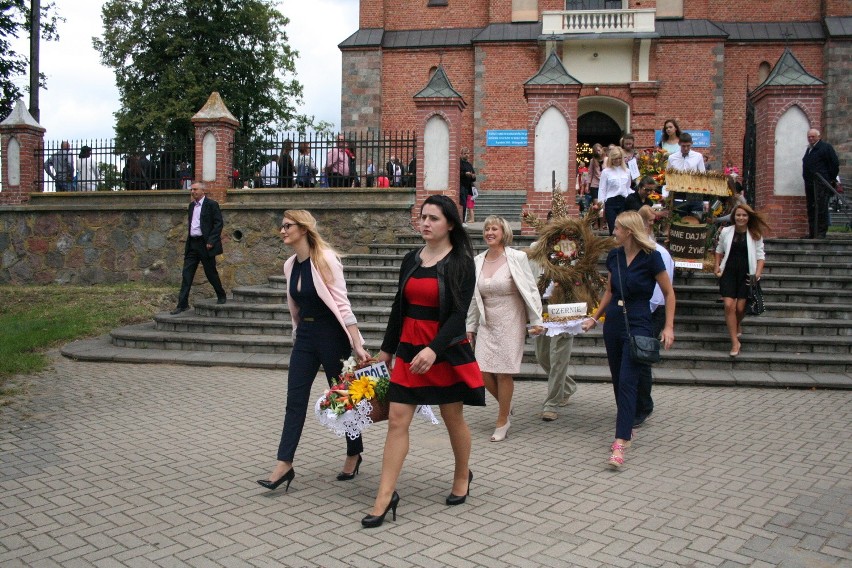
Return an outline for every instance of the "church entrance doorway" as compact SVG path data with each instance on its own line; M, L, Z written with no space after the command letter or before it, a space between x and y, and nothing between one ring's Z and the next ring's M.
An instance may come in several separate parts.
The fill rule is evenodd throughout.
M611 144L619 144L622 132L622 129L616 121L605 113L598 111L592 111L579 116L577 126L577 141L579 145L585 143L591 146L599 142L604 148Z

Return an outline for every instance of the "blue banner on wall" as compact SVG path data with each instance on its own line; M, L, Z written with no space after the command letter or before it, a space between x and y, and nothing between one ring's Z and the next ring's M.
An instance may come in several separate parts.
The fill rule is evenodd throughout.
M486 146L509 147L524 147L528 146L528 130L486 130Z
M711 134L709 130L685 130L681 132L689 133L692 136L694 148L703 148L710 147L711 143ZM662 130L655 130L655 145L659 146L662 136Z

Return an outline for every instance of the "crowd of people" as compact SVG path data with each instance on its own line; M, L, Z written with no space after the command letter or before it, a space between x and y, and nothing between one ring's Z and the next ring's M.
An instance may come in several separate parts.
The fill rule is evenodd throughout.
M508 439L513 411L513 378L520 370L527 335L534 336L537 360L549 377L540 419L552 422L578 388L568 373L573 334L547 334L543 316L555 282L543 287L539 277L542 272L525 252L511 247L513 230L505 219L491 215L484 220L483 236L487 249L475 257L464 221L469 188L476 176L465 149L461 153L459 205L442 195L429 196L420 208L419 227L424 245L404 256L399 273L399 284L378 358L391 368L388 426L379 485L372 509L361 521L363 528L379 527L390 513L395 521L401 499L397 482L410 447L409 428L418 405L439 405L455 458L450 491L445 500L449 507L465 503L475 477L470 464L471 434L464 417L463 406L484 406L486 390L497 403L492 443ZM610 149L596 176L598 196L616 245L606 258L607 277L604 293L580 327L586 333L604 321L603 334L616 405L615 431L606 465L617 470L623 466L636 429L653 413L652 366L635 355L630 346L634 335L660 339L663 349L674 343L675 292L673 288L674 264L668 252L654 238L653 225L660 213L652 209L647 193L657 190L656 181L626 164L630 145ZM282 239L295 253L285 265L294 338L284 425L275 469L257 483L271 490L294 480L293 458L306 414L310 385L321 364L330 382L340 371L340 361L353 351L360 362L368 359L347 295L339 258L318 235L315 219L306 211L287 211L282 222ZM732 341L731 357L739 354L743 307L748 283L761 277L765 258L762 237L768 229L765 218L741 201L741 192L734 194L729 227L723 229L716 250L716 269ZM347 441L347 455L337 480L351 480L359 473L364 445L360 437ZM678 157L668 163L696 170L704 159L694 157L688 134L679 134ZM346 162L330 160L333 174L344 175L346 170L333 168ZM667 124L676 136L677 122L667 120Z
M355 187L413 187L416 179L416 158L412 157L406 164L397 157L395 150L390 152L390 156L383 168L378 168L371 157L359 161L357 144L340 133L333 141L327 150L312 148L311 143L307 141L300 141L297 150L290 138L283 142L280 153L270 158L262 168L256 171L252 179L243 181L243 188L266 188ZM315 157L319 151L321 158L324 153L324 161Z
M82 145L76 155L67 139L60 142L60 148L46 159L43 166L46 177L45 183L52 183L56 192L85 192L121 189L129 190L174 189L189 189L193 175L191 164L179 156L188 153L184 150L169 150L152 155L151 159L143 152L132 152L117 160L113 148L98 147L94 149L88 144Z
M432 195L420 207L419 228L424 245L406 255L400 265L398 285L378 358L391 369L388 422L380 480L373 507L360 522L367 528L382 526L389 512L395 518L401 499L398 482L410 445L409 429L418 405L438 405L455 456L450 489L445 501L450 507L466 503L474 478L470 460L472 437L464 417L464 406L485 406L487 391L497 403L491 442L506 442L512 425L514 377L520 370L527 335L534 337L536 359L549 378L539 419L551 423L578 388L568 372L574 336L569 333L547 333L548 324L543 318L557 282L542 282L543 269L526 252L511 247L513 232L507 220L494 215L484 219L483 236L487 249L475 256L464 220L464 207L444 195ZM659 338L665 350L674 343L675 296L673 286L674 263L667 250L654 240L653 225L660 212L652 209L648 194L658 189L653 176L638 177L625 162L625 148L610 148L600 170L598 192L616 245L606 257L607 278L603 293L576 331L588 332L604 321L603 335L616 405L616 422L606 466L621 469L635 432L654 411L652 366L633 352L633 337ZM312 384L321 366L329 384L342 372L342 361L352 354L362 364L370 359L350 303L340 257L320 235L315 217L306 210L285 211L279 234L292 253L284 265L294 341L289 366L286 409L274 468L257 483L267 489L288 488L295 478L294 459L306 418ZM763 236L769 229L765 218L734 195L729 226L722 230L715 251L715 269L731 341L731 358L740 354L744 308L749 285L761 278L765 260ZM175 316L188 308L188 293L198 264L202 263L222 305L228 301L215 268L215 254L221 254L222 217L217 203L205 197L204 183L192 185L183 284ZM364 440L347 437L346 455L336 480L347 481L357 477L363 460ZM347 146L341 142L326 166L330 175L346 176ZM696 163L687 138L680 134L679 158ZM469 173L471 185L476 176L463 149L460 173ZM293 164L294 176L311 162L297 159Z
M401 497L397 483L410 447L410 426L418 405L438 405L454 455L451 487L444 502L449 506L465 504L475 477L470 462L472 437L464 417L464 406L484 406L486 390L498 403L492 443L506 441L511 423L514 374L519 373L526 335L535 336L540 363L550 378L541 418L552 422L554 409L564 405L577 388L566 372L571 348L558 347L563 336L548 337L544 332L542 293L536 280L540 271L524 251L511 248L512 232L507 220L496 216L487 217L483 234L488 249L476 256L456 204L444 195L429 196L420 208L419 227L424 245L404 256L399 271L399 282L378 358L391 368L388 421L379 486L372 509L361 521L364 528L381 526L390 512L395 520ZM352 353L362 363L369 359L348 298L340 258L318 233L316 219L306 210L285 211L280 231L284 244L294 251L284 266L294 338L289 370L286 408L275 468L257 483L267 489L288 488L295 477L294 457L306 417L310 387L321 365L329 383L341 372L342 360ZM604 334L617 406L615 438L607 464L620 468L634 429L651 410L640 405L640 383L651 368L628 355L625 317L637 334L650 335L656 332L654 307L664 306L659 332L666 349L675 341L673 331L675 300L668 267L648 232L649 225L639 212L622 212L615 221L615 238L619 246L608 256L609 283L597 309L582 325L590 330L606 312ZM364 446L361 437L347 438L347 454L337 480L349 481L359 473ZM662 297L654 301L655 286Z

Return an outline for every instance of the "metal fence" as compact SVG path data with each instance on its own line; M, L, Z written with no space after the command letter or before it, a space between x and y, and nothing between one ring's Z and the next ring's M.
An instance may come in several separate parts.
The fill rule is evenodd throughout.
M322 133L281 133L259 141L237 138L233 146L234 171L233 176L234 187L414 187L416 177L416 133L412 131L401 132L328 134ZM338 156L348 164L345 174L333 163ZM343 159L344 147L347 151Z
M114 140L83 140L66 142L46 141L43 149L36 151L36 161L44 165L44 174L35 191L106 191L172 189L187 188L194 177L194 164L195 149L194 138L167 141L160 148L137 152L130 151L118 147Z

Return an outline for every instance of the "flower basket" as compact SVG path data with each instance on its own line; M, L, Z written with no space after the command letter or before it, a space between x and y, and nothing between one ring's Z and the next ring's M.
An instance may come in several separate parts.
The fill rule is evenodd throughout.
M390 380L390 374L385 363L372 360L359 368L351 356L344 364L343 371L337 380L315 403L315 414L319 422L341 437L345 435L352 439L357 438L370 425L388 419L389 403L386 398ZM439 422L429 406L419 406L415 414L431 420L435 425Z
M384 421L388 419L389 409L389 402L385 401L381 402L377 400L371 404L372 407L369 416L373 423L376 423Z

